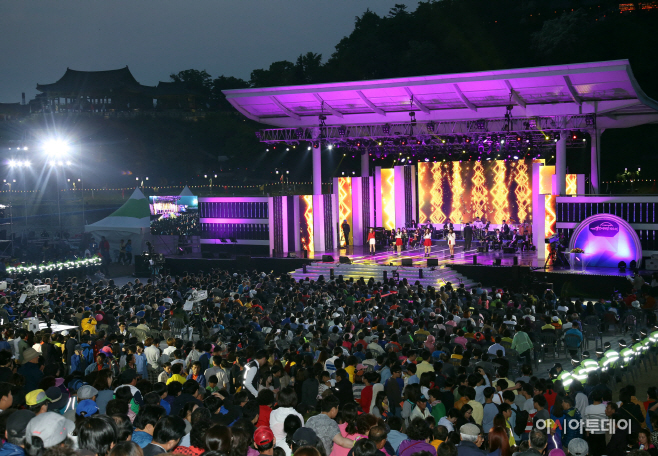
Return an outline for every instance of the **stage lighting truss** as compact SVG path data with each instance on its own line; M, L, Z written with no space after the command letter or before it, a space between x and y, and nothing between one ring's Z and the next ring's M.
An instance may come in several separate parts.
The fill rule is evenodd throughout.
M596 119L590 115L581 115L564 118L504 118L473 121L425 122L419 120L413 125L409 123L394 123L363 125L327 125L322 128L321 148L329 152L329 143L333 148L344 147L347 151L379 157L401 153L421 156L438 155L443 157L453 155L503 154L513 156L535 157L545 152L554 150L555 144L562 135L566 135L569 148L586 148L589 135L587 131ZM297 128L265 129L257 132L256 136L262 142L272 145L283 142L288 144L306 142L313 148L319 148L318 127L299 127Z

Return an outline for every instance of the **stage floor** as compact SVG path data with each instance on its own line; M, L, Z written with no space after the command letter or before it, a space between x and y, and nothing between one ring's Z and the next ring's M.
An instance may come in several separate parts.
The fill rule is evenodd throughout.
M464 245L457 242L454 258L450 259L448 245L434 244L429 258L438 259L439 266L449 266L453 264L466 264L471 265L476 264L486 266L496 266L496 260L500 259L500 266L512 266L514 262L514 257L517 257L518 265L533 268L542 269L545 265L545 260L538 260L536 251L529 251L513 253L504 253L500 250L478 253L476 247L468 251L464 251ZM403 259L411 259L413 268L427 267L427 259L424 255L423 247L413 249L403 250L400 256L393 250L378 251L374 254L370 254L367 246L348 246L350 247L324 252L318 251L312 252L308 255L309 259L322 261L322 255L331 255L337 264L340 256L348 256L353 264L360 264L390 266L400 266ZM623 276L630 275L629 271L622 273L613 268L605 268L589 267L584 271L558 267L548 264L545 270L549 272L572 274ZM303 258L303 252L295 252L296 257ZM477 263L473 263L476 256Z

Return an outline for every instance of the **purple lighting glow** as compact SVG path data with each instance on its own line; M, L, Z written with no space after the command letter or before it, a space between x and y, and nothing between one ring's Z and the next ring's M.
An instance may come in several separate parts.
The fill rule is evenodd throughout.
M617 268L619 261L625 261L627 265L633 260L640 261L642 257L642 248L638 237L634 229L624 220L616 216L608 214L598 214L583 220L574 231L569 245L569 249L582 248L587 256L588 266Z

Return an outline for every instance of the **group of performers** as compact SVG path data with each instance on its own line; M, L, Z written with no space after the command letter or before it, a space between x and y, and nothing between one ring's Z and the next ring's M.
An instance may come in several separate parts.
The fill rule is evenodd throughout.
M488 230L491 224L478 216L472 225L468 222L463 225L461 233L464 240L465 251L470 251L473 239L481 241L487 250L505 247L519 248L523 251L532 248L531 224L527 221L514 225L503 220L501 226L493 231ZM414 248L422 243L424 250L424 257L429 257L431 253L432 241L436 232L438 238L447 241L451 258L454 258L454 252L457 236L452 222L449 220L437 229L430 223L423 225L417 225L414 220L404 228L400 227L384 233L384 243L395 247L396 252L399 257L405 247ZM375 229L371 227L368 234L367 241L369 248L369 253L374 254L376 250L377 240Z

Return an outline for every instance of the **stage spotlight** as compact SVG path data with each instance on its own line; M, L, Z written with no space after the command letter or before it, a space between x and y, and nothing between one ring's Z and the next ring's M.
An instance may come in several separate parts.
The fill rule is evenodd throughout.
M498 141L498 135L496 134L492 134L491 137L491 141L495 142Z
M358 147L356 148L361 147L362 143L360 140L357 140L355 144L355 146Z
M516 136L516 141L519 142L521 142L522 141L522 137L519 135Z
M382 126L382 130L384 134L388 135L390 132L390 128L391 128L389 124L385 124Z
M345 136L347 131L347 127L343 125L342 125L338 127L338 132L339 136L343 137Z
M257 131L256 130L255 135L258 140L260 140L262 136L261 131Z
M519 157L515 155L513 158L516 160L520 159L519 158Z
M573 140L577 140L578 138L578 132L576 131L572 131L571 134L571 136Z
M469 136L465 136L464 139L464 140L466 143L470 143L471 142L471 138Z
M300 127L296 129L295 134L297 138L297 139L301 139L304 135L304 129Z
M44 150L49 158L60 158L64 156L68 153L70 146L66 141L59 139L54 139L44 142Z
M314 142L313 141L312 146L314 149L318 149L320 146L319 142Z
M503 145L505 144L505 139L503 138L500 139L500 144Z
M455 140L456 139L452 136L450 136L449 138L448 136L448 141L450 144L454 144Z
M479 120L477 121L476 122L476 128L480 130L484 130L486 126L485 120Z
M444 137L440 137L441 143L444 144L446 143L446 138Z
M407 138L403 137L401 138L400 139L400 145L407 145Z
M585 119L586 121L586 125L589 126L594 126L595 124L595 116L591 114L589 115L587 115Z
M423 142L419 139L416 139L416 145L421 145L422 143Z
M425 162L429 162L429 158L426 157L424 160Z
M332 144L328 144L327 148L329 149L327 150L331 150L333 149L333 145Z

